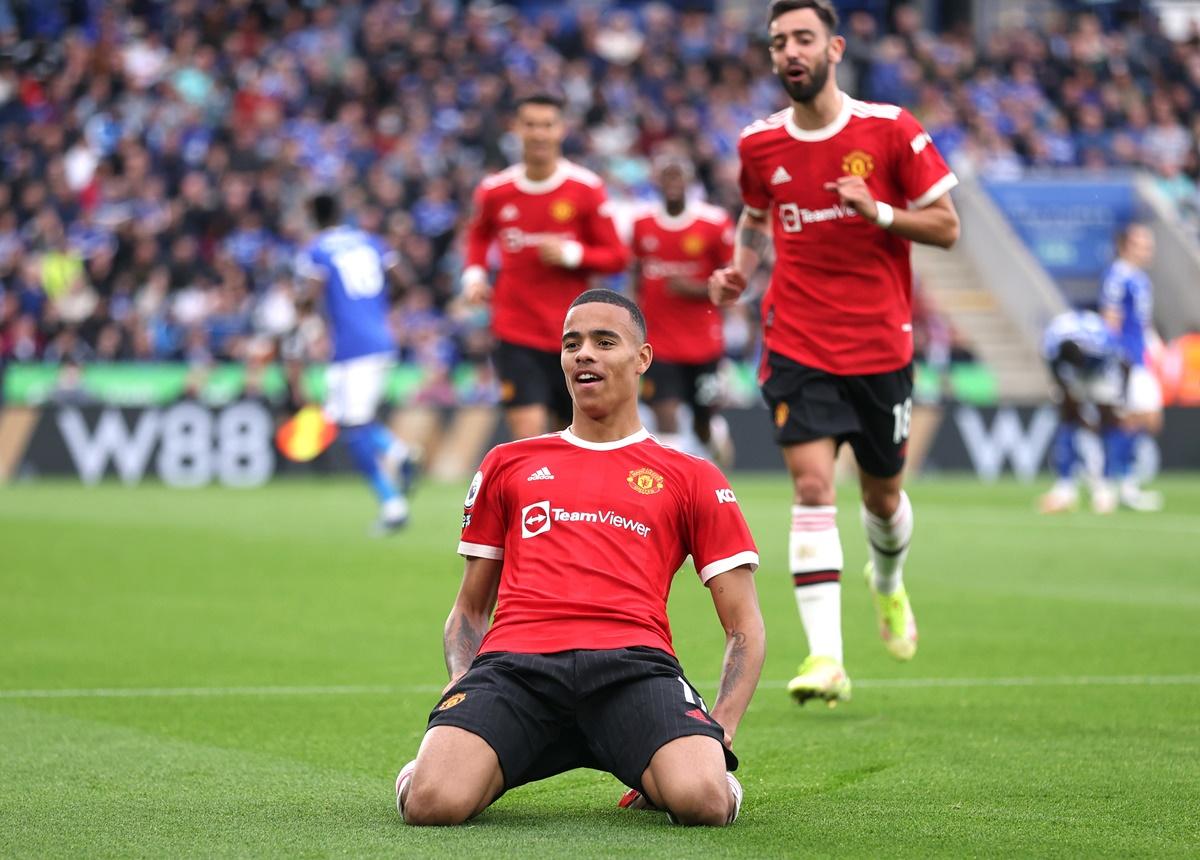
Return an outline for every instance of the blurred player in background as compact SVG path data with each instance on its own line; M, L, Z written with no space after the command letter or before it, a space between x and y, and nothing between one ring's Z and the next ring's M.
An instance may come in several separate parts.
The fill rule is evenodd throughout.
M532 95L519 102L513 127L522 144L523 162L484 179L475 191L466 249L466 266L462 278L462 296L469 305L491 301L493 335L496 339L495 366L501 385L501 397L512 438L524 438L545 433L551 424L560 429L571 419L571 403L557 362L562 320L571 301L587 288L591 274L621 272L628 264L628 253L619 238L610 215L604 183L596 174L561 157L561 147L566 131L561 101L549 95ZM488 252L494 242L499 248L499 268L494 289L488 283Z
M417 466L410 450L377 420L377 413L396 354L396 343L388 324L389 298L388 273L397 262L396 255L378 238L350 226L341 225L338 202L333 194L324 193L314 196L309 207L319 233L301 252L298 267L302 279L320 292L332 342L332 358L327 371L326 418L337 425L357 470L368 480L380 504L378 527L381 532L395 531L408 523L409 507L406 491Z
M709 302L707 282L712 271L729 263L733 249L733 224L727 212L715 206L687 200L687 188L692 179L692 165L682 158L666 155L655 160L655 170L662 201L637 219L633 225L632 246L635 263L637 299L645 315L656 358L643 380L643 396L654 412L658 437L667 444L684 448L679 416L681 402L689 405L695 436L724 469L732 465L733 450L727 423L715 412L720 398L718 364L724 352L721 312Z
M1105 451L1104 473L1108 474L1123 442L1118 411L1126 385L1128 369L1120 342L1098 314L1088 311L1070 311L1053 318L1043 337L1042 353L1056 385L1060 412L1060 421L1051 449L1051 465L1056 476L1055 485L1039 500L1039 508L1044 514L1074 510L1078 503L1078 473L1085 464L1079 450L1079 436L1084 429L1089 430L1102 438ZM1110 483L1091 473L1092 506L1097 513L1109 513L1115 508L1116 497Z
M917 648L917 629L901 574L913 529L913 510L901 484L912 406L913 369L911 240L949 248L958 238L959 221L948 191L958 182L918 122L901 107L860 102L839 91L834 70L844 54L845 40L837 34L837 15L829 0L774 0L769 9L769 49L774 71L792 100L792 107L746 127L739 143L744 208L739 221L733 266L716 271L710 281L711 298L720 304L736 300L774 241L775 265L762 308L765 352L760 379L794 488L789 555L799 610L811 651L788 688L799 703L815 697L831 703L849 698L851 686L843 665L840 577L844 559L836 521L834 466L839 444L849 441L858 461L862 498L861 516L869 543L868 581L875 595L881 633L888 651L899 660L911 659Z
M1110 464L1106 461L1106 472L1117 484L1117 494L1120 504L1135 510L1152 511L1162 508L1160 494L1141 489L1133 469L1137 446L1140 440L1157 435L1162 425L1162 395L1158 380L1147 365L1147 349L1158 338L1153 328L1153 299L1151 282L1145 270L1153 260L1155 248L1154 234L1146 224L1131 223L1120 232L1116 244L1117 256L1106 272L1101 287L1099 306L1105 321L1119 339L1129 366L1128 382L1124 398L1124 414L1119 442L1105 455L1116 460Z
M560 365L574 401L573 423L564 431L498 446L486 456L467 493L459 553L467 558L463 582L445 628L444 647L450 682L433 712L417 758L402 769L396 782L398 810L412 824L458 824L478 814L506 790L580 766L609 771L631 788L620 805L665 809L681 824L724 825L737 818L742 794L731 744L760 677L766 638L753 579L759 556L728 481L713 464L659 444L640 423L637 398L640 378L653 359L642 314L630 300L610 290L590 290L577 298L562 324ZM711 714L673 655L666 603L673 577L689 553L712 599L728 641L717 696Z

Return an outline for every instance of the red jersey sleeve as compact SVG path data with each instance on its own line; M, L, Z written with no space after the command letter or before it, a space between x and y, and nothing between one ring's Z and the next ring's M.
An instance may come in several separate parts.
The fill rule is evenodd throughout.
M907 110L901 110L895 125L893 141L893 163L897 172L897 180L906 197L918 209L929 205L958 184L957 178L947 165L933 143L931 137Z
M473 196L473 210L468 224L465 267L473 266L486 267L488 251L494 235L494 230L488 210L488 197L486 188L482 184L477 187Z
M739 184L743 200L746 206L759 212L766 212L771 206L771 197L767 188L752 161L748 156L747 138L743 137L739 142L738 147L740 161Z
M603 187L599 187L594 190L594 199L584 226L580 268L600 273L610 274L620 272L627 268L630 258L630 251L621 240L610 211L611 207Z
M692 496L688 508L688 548L701 581L706 583L715 576L743 565L749 565L752 571L758 568L759 558L754 541L734 494L723 474L713 464L697 459L692 484Z
M476 557L500 559L504 557L506 513L501 477L501 457L494 448L485 457L469 487L464 501L463 526L457 553L466 557Z

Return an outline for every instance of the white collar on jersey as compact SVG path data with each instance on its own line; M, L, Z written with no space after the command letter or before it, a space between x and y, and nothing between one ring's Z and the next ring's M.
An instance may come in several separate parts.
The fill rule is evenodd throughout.
M786 116L785 125L787 131L794 139L805 142L816 142L830 139L844 128L850 119L854 100L844 93L839 91L842 101L838 114L831 123L821 128L813 130L802 129L795 123L793 110L789 109Z
M524 165L519 165L515 177L514 184L520 191L530 194L541 194L550 192L561 186L568 176L568 169L563 160L559 160L553 173L544 180L535 181L528 178Z
M687 201L682 211L677 215L672 216L668 213L664 204L660 200L654 211L654 217L657 224L665 230L677 231L685 228L695 221L695 214L694 207L691 201Z
M572 445L589 450L600 451L607 451L614 450L643 441L651 436L644 426L633 434L622 439L608 442L593 442L581 439L574 434L569 426L561 434L562 439Z

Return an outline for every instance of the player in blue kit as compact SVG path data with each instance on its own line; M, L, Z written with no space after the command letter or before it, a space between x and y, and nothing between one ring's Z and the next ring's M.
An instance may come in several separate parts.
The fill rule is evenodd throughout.
M1055 485L1039 501L1042 513L1056 513L1074 509L1078 503L1076 476L1082 459L1078 445L1080 433L1085 429L1098 433L1104 441L1106 470L1109 462L1122 454L1123 436L1117 411L1122 401L1129 365L1124 361L1121 343L1098 314L1090 311L1072 311L1055 316L1043 335L1042 354L1055 381L1060 412L1060 421L1051 449L1051 465L1056 476ZM1109 484L1093 475L1092 504L1099 513L1109 512L1115 507L1115 496Z
M332 359L327 372L326 418L337 425L357 469L366 477L380 502L379 530L387 533L406 525L410 511L406 493L416 466L411 450L379 422L376 415L396 353L396 344L387 322L389 307L388 275L399 259L379 238L340 223L338 202L332 194L322 193L311 199L311 213L320 232L299 255L298 271L310 284L319 285L333 347Z
M1158 338L1153 329L1153 302L1151 282L1146 270L1153 259L1155 248L1154 235L1147 225L1135 222L1126 226L1118 236L1116 246L1117 256L1105 273L1100 293L1099 306L1100 313L1121 344L1124 357L1130 367L1124 400L1121 435L1110 459L1106 456L1106 476L1116 485L1117 497L1121 505L1136 510L1151 511L1160 509L1163 501L1158 494L1141 489L1132 470L1138 440L1158 434L1162 424L1162 394L1158 381L1146 363L1146 353L1151 340Z

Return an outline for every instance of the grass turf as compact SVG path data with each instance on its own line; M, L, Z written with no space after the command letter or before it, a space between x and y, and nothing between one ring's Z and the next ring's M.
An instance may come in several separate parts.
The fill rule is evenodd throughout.
M835 710L793 705L782 689L805 650L786 569L787 485L779 476L739 476L733 483L763 551L759 587L770 638L764 680L737 739L747 800L737 826L724 830L673 829L660 814L617 811L621 788L610 776L582 770L511 792L469 826L449 830L405 828L395 817L392 788L395 772L414 752L444 676L439 636L462 566L454 555L462 487L425 486L409 532L388 540L367 539L370 497L357 482L280 483L255 491L35 484L0 489L0 856L510 856L534 854L589 856L1194 856L1200 848L1200 660L1195 541L1200 532L1200 479L1163 480L1169 511L1156 515L1038 517L1031 487L940 479L912 484L918 531L907 576L924 637L913 664L892 663L876 640L868 595L857 576L866 557L852 489L844 492L840 523L846 547L845 634L856 699ZM672 621L683 666L712 701L723 639L706 592L686 567L672 595Z

